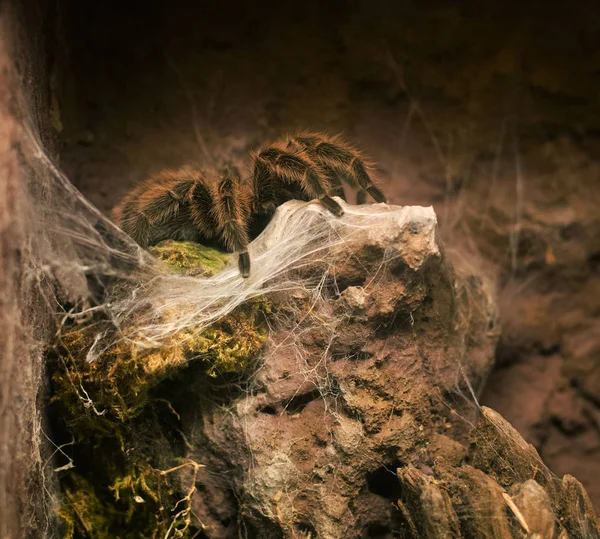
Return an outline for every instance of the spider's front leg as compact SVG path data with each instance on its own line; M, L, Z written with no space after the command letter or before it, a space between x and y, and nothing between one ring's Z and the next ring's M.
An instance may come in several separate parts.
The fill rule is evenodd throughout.
M357 194L357 204L365 203L367 193L377 202L387 202L387 198L372 181L370 173L374 169L366 158L356 149L343 141L340 137L334 137L318 134L305 133L294 136L290 141L290 145L295 145L303 149L311 158L316 163L332 178L338 183L342 180L354 188L359 190Z
M285 143L276 143L255 155L253 179L255 213L261 213L272 214L276 207L286 201L297 198L302 200L317 199L330 211L337 216L343 215L344 211L340 204L331 197L339 193L322 169L305 153Z
M239 253L238 258L239 273L245 278L249 277L251 266L248 247L249 198L243 190L240 174L236 167L229 165L220 170L219 179L215 192L215 200L213 206L213 212L218 224L220 236L228 249Z

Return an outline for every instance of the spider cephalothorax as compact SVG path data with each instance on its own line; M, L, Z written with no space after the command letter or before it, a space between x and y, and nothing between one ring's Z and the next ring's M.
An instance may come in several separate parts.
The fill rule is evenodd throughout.
M260 233L278 206L291 199L309 200L317 199L334 214L341 216L344 210L331 196L344 197L343 183L358 190L357 202L364 203L367 192L376 202L386 202L386 198L369 177L372 167L358 151L338 138L315 133L301 133L274 143L259 150L252 155L252 176L248 182L243 181L237 168L231 165L208 171L187 167L177 170L164 170L142 182L128 194L115 210L115 219L124 231L143 247L168 239L204 242L217 239L227 250L239 252L239 268L242 276L247 277L250 271L250 260L247 250L248 242Z

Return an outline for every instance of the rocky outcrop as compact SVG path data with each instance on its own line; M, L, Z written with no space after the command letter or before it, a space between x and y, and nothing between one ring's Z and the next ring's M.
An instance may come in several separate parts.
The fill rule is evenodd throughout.
M182 415L182 428L188 442L187 458L207 465L197 475L197 491L193 498L193 512L201 520L209 537L229 537L242 527L252 537L391 537L400 532L405 537L490 537L595 537L599 527L585 491L575 479L565 476L562 482L548 471L537 454L506 421L490 409L478 410L475 397L492 364L492 353L496 337L495 316L485 279L454 270L436 240L436 218L431 208L378 206L347 208L342 224L336 228L340 238L327 254L307 259L301 274L324 275L318 288L293 290L271 297L270 336L259 368L234 397L213 405L206 389L190 385L185 395L202 394L198 406L188 405ZM300 215L316 220L332 220L320 206L291 203L283 207L254 247L256 254L277 244L279 232Z
M349 207L335 231L339 239L326 251L309 257L296 272L299 284L310 274L321 284L311 289L304 287L271 296L271 332L258 370L239 394L224 406L197 405L182 416L183 429L192 448L187 456L208 466L201 474L193 509L207 527L210 537L228 536L222 524L234 518L234 512L257 537L341 537L382 536L404 526L404 514L394 505L402 493L396 469L424 470L434 478L437 469L458 466L466 456L469 425L478 415L474 397L491 368L496 332L490 289L481 277L455 272L436 240L436 219L432 208L375 206ZM256 254L277 244L280 231L293 226L294 219L309 219L330 227L332 220L320 206L291 202L283 206L253 249ZM236 501L229 516L223 503L222 484L214 481L215 470L230 478Z

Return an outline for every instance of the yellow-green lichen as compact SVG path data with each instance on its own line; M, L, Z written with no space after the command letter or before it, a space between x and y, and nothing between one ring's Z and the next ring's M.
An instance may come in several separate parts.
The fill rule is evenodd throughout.
M76 473L72 473L62 481L64 500L58 512L63 524L63 538L68 539L79 537L88 537L94 539L107 539L117 537L124 539L134 539L187 537L191 529L191 497L194 493L197 473L201 466L189 460L182 464L163 471L153 468L146 464L139 465L135 462L123 475L93 477L91 481ZM111 470L110 456L97 452L96 457L100 459L100 464ZM192 474L186 477L170 475L191 468ZM98 489L93 483L102 483ZM183 493L176 493L183 486ZM178 511L172 511L177 506ZM106 489L106 482L110 483Z
M201 359L206 366L206 373L213 377L218 375L244 372L264 345L267 337L266 315L269 311L269 304L263 300L254 300L237 309L231 314L223 318L212 326L196 335L192 334L189 341L182 343L187 357Z

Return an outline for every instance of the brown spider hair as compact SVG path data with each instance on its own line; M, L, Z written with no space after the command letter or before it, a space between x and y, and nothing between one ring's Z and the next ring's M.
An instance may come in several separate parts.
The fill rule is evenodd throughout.
M114 211L115 221L143 248L167 239L196 241L202 243L218 240L227 250L239 252L238 266L242 277L248 277L250 272L250 260L247 249L249 240L253 239L263 230L278 206L291 199L309 200L317 199L335 215L342 216L343 208L331 197L338 196L345 200L344 183L358 191L357 202L364 203L367 193L377 202L386 202L386 197L374 184L371 178L374 167L359 151L336 136L306 132L290 136L260 149L252 154L252 176L249 182L244 182L237 168L229 163L218 170L204 171L189 167L176 170L164 170L142 182L127 195Z

